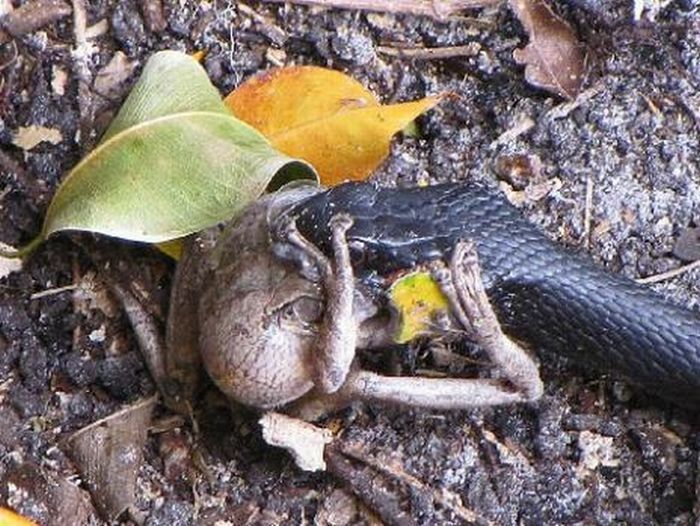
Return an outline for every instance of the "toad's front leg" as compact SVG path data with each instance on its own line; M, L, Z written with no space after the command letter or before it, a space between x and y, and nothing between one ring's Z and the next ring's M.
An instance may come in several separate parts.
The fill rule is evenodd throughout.
M314 245L301 235L294 223L290 223L285 234L287 240L305 253L316 265L321 275L326 294L326 302L325 313L320 330L314 357L316 374L315 385L321 393L335 393L342 387L348 375L356 350L358 330L353 310L354 290L354 276L346 236L347 231L352 225L352 219L344 214L333 217L330 224L333 250L333 263Z

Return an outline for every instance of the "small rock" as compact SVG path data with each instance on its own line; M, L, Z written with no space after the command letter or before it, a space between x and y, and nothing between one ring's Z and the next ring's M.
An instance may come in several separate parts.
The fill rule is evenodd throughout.
M360 66L367 64L376 58L376 53L372 39L360 33L341 31L332 38L331 45L333 51L339 59Z

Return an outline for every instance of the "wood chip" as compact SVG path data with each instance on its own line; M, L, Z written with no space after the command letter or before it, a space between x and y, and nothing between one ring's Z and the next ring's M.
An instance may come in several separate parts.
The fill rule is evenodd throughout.
M43 142L47 142L56 145L63 141L63 137L60 130L39 125L31 125L26 127L20 127L13 137L13 144L25 150L31 150Z
M59 0L37 0L32 2L28 2L13 10L8 13L0 19L0 44L8 42L11 38L20 36L37 30L48 24L52 23L70 14L72 9L65 1Z
M259 422L262 427L263 439L270 445L283 448L290 452L299 468L306 471L321 471L326 469L324 458L325 446L332 441L332 434L329 430L317 427L304 421L274 412L268 412L263 415Z
M106 65L101 69L96 74L93 86L94 91L104 97L110 99L115 97L121 94L121 88L132 73L136 66L136 62L129 61L126 55L121 51L117 51Z
M159 33L165 30L167 26L167 22L164 15L162 1L160 0L140 0L141 10L146 26L151 33Z

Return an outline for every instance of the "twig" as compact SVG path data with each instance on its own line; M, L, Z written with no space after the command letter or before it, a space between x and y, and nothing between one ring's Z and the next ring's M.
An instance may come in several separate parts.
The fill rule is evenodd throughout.
M397 57L421 60L438 60L459 57L469 57L476 56L482 47L477 43L461 46L452 46L428 48L399 48L383 46L378 46L377 51L382 54Z
M495 140L489 145L489 149L494 149L504 144L506 144L514 140L521 135L527 132L535 126L535 122L528 116L521 116L513 126L504 132Z
M643 278L639 278L635 280L637 283L644 284L651 284L660 282L671 279L700 267L700 260L696 260L691 263L679 267L665 272Z
M30 295L30 300L34 300L58 294L69 291L73 291L77 288L77 284L72 284L66 286L47 289Z
M389 526L416 526L416 522L405 512L401 509L394 495L390 494L379 482L378 474L371 468L358 468L336 448L328 447L325 455L328 471L346 483L350 490L359 498Z
M263 27L265 35L275 44L282 47L289 37L285 31L274 23L274 22L256 11L246 4L238 3L237 8L239 12L248 16L258 23Z
M598 83L590 88L579 93L574 100L557 105L545 114L545 119L554 120L560 119L566 117L573 111L603 91L605 86L601 83Z
M367 453L357 446L346 445L342 449L343 454L365 464L399 482L408 485L419 492L431 494L434 500L444 507L449 509L459 517L467 522L491 526L492 522L480 516L463 505L460 496L446 489L436 489L426 484L414 476L404 471L401 467L379 459Z
M498 3L501 0L393 0L389 1L383 0L262 0L266 2L321 6L322 7L359 10L403 14L419 15L428 16L440 20L444 20L465 9L481 8Z
M73 70L78 82L78 104L80 115L80 137L84 151L91 147L89 139L92 126L94 108L92 102L90 85L92 81L92 76L88 64L88 60L93 51L87 40L86 28L87 22L84 0L73 0L73 15L75 48L72 53L73 59Z
M592 211L593 205L593 192L594 182L589 173L586 180L586 189L584 215L584 230L582 238L584 248L589 248L591 240Z

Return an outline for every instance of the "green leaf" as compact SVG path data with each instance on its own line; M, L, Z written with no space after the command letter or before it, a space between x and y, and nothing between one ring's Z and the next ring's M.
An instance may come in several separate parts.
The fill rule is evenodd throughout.
M189 112L162 117L127 129L103 143L78 165L63 182L49 208L45 221L45 237L59 230L87 230L127 239L150 242L166 241L198 231L230 218L237 210L262 193L276 174L286 180L313 173L307 165L276 152L258 132L234 118L210 112Z
M48 209L41 235L27 246L12 253L0 251L0 255L22 257L52 233L65 230L84 230L137 241L160 242L178 238L227 220L267 188L277 188L288 181L300 178L317 179L314 169L306 163L289 157L275 150L261 134L232 115L196 60L182 53L166 51L155 54L145 66L142 75L99 145L70 172L58 189Z
M102 138L102 142L123 131L138 124L169 115L187 112L212 112L233 115L222 101L220 93L211 83L199 62L189 55L175 51L162 51L153 55L144 66L141 76Z

